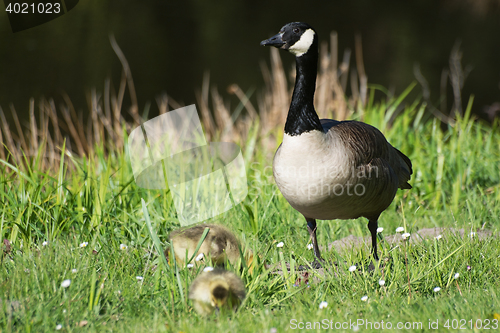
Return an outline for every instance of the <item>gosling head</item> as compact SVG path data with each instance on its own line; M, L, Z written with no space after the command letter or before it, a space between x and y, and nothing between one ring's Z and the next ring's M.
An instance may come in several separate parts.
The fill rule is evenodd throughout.
M223 308L226 304L228 299L229 289L229 285L224 281L213 281L215 282L211 283L210 290L210 299L212 307L214 308L216 313L218 313L222 307Z
M214 312L218 314L219 312L232 311L236 310L244 298L246 293L244 284L238 276L232 272L227 271L223 269L214 269L214 270L201 273L193 282L189 291L189 298L193 301L193 305L196 311L202 315L210 315Z
M316 32L309 24L301 22L293 22L287 24L280 29L279 33L268 39L261 42L260 45L265 46L272 46L286 50L292 53L297 57L303 56L303 55L308 53L308 51L314 47L317 51L318 40Z

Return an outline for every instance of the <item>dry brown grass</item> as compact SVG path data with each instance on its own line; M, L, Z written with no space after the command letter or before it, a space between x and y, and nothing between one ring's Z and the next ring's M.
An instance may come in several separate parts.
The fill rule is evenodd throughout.
M129 132L143 121L140 115L131 70L125 57L111 35L110 42L122 65L122 76L117 91L108 78L105 82L105 88L103 94L93 89L88 94L88 116L85 122L82 115L77 113L68 95L63 96L64 102L57 107L53 99L30 100L28 124L21 124L13 105L10 110L14 120L15 129L7 123L4 112L0 107L0 142L0 159L19 166L26 166L36 157L42 155L41 165L43 170L52 169L57 172L62 146L66 145L65 154L77 156L92 156L96 149L101 149L106 153L123 149L126 143L125 131ZM237 84L232 84L228 89L228 93L236 96L242 104L237 107L246 111L235 114L234 110L215 86L211 86L208 73L204 77L201 89L197 94L197 105L208 140L232 141L244 145L252 128L258 127L259 138L266 147L275 148L285 122L294 82L294 68L290 68L288 79L278 49L271 49L270 66L262 62L261 67L266 86L257 94L257 98L252 101ZM356 39L356 64L358 69L352 69L350 65L351 51L346 49L339 64L337 34L332 32L329 43L323 42L320 47L319 69L315 101L320 117L333 117L340 120L347 119L355 109L362 109L366 102L367 88L367 79L364 71L360 37ZM161 114L183 106L167 95L157 96L156 101ZM124 106L124 98L127 91L132 105ZM345 93L349 81L353 95L348 97ZM123 116L128 114L133 121L126 121Z

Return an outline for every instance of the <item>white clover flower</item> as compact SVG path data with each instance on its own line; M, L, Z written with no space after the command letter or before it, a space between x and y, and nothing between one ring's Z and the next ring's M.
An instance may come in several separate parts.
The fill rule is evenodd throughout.
M57 324L59 325L56 325L55 329L57 330L61 330L62 329L62 325L61 324Z
M349 271L352 272L356 271L357 267L354 265L353 265L349 267Z
M83 242L79 245L79 247L83 248L88 246L88 242Z
M194 264L190 263L191 264L187 264L187 268L191 268L194 267Z
M442 289L440 287L436 287L432 290L435 292L438 292Z
M384 286L385 284L385 280L381 279L380 281L379 279L379 284L380 286Z
M399 233L404 231L404 228L402 227L398 227L397 229L396 227L396 232Z
M322 309L327 308L328 304L326 301L322 301L319 305L319 309Z
M442 238L442 235L438 235L434 237L437 241L438 240Z
M365 303L368 299L368 296L364 295L366 296L361 297L361 301L365 301Z
M48 241L44 241L42 244L42 246L47 246L48 245Z
M144 278L141 276L136 276L136 278L138 281L142 281Z
M411 236L410 233L403 233L402 236L403 240L405 240Z
M461 274L457 273L454 275L454 279L458 279L460 275Z
M313 244L308 244L307 247L308 251L309 250L313 249Z
M73 274L77 273L77 268L76 270L75 268L71 270L73 272L71 273L75 273Z
M70 286L71 282L71 280L69 279L65 279L67 280L63 280L61 284L61 286L62 288L66 288Z
M128 248L129 247L125 244L120 244L120 250L127 250Z
M278 248L282 248L284 246L284 242L280 242L276 245Z
M204 257L204 253L200 253L195 259L195 261L201 261Z
M205 272L209 272L214 270L214 268L210 266L208 266L204 268L203 271Z
M381 233L384 229L383 227L378 227L376 231L377 233Z

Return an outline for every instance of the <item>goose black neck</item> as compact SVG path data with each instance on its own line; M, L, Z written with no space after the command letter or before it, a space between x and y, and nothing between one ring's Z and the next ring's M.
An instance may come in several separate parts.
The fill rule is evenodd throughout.
M316 41L305 54L296 57L296 78L295 85L289 110L285 126L285 133L293 136L314 130L323 131L319 118L314 108L314 95L316 83L318 55L317 44Z

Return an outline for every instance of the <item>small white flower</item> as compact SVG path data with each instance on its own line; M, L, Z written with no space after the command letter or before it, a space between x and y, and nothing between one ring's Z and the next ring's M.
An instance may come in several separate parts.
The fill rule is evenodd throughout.
M194 264L190 264L192 263L188 264L187 263L187 268L191 268L194 267Z
M61 284L61 286L62 288L66 288L70 286L71 282L71 280L69 279L65 279L67 280L63 280Z
M309 250L313 249L313 244L308 244L307 247L308 251Z
M384 286L385 284L385 280L381 280L383 279L379 280L379 284L380 286Z
M209 272L214 270L214 268L210 266L208 266L204 268L203 271L205 272Z
M403 240L405 240L410 237L410 233L403 233L402 236Z
M376 231L377 233L381 233L384 229L383 227L378 227Z
M277 333L278 332L277 328L274 328L274 327L270 329L270 333Z
M352 272L356 271L357 267L354 265L353 265L349 267L349 271Z
M125 250L129 248L128 247L126 244L120 244L120 248L121 250Z
M82 242L79 246L82 248L87 247L88 246L88 242Z
M66 313L68 311L65 309L63 309L63 313Z
M476 234L476 232L472 232L471 230L471 233L469 235L470 238L473 238Z
M62 329L62 325L61 324L57 324L59 325L56 325L55 329L57 330L61 330Z
M42 246L47 246L48 245L48 241L44 241L42 244Z
M460 275L461 274L457 273L454 275L454 279L458 279Z
M276 245L278 248L282 248L284 246L284 242L280 242Z
M82 207L82 211L85 212L86 210L86 208L84 207Z
M442 289L440 287L436 287L432 290L435 292L438 292Z
M326 301L322 301L319 305L319 309L322 309L327 308L328 304Z
M442 235L438 235L434 237L437 241L438 240L442 238Z
M359 325L358 327L357 325L353 327L353 332L358 332L359 330Z
M404 228L402 227L398 227L396 230L397 233L403 232L404 230Z
M138 281L142 281L143 279L143 277L141 276L136 276L136 278Z
M366 296L361 297L362 302L363 301L367 301L368 300L368 296L364 295Z
M72 273L77 273L77 269L72 269Z
M195 261L199 261L203 259L204 258L204 254L202 253L200 253L195 259Z

